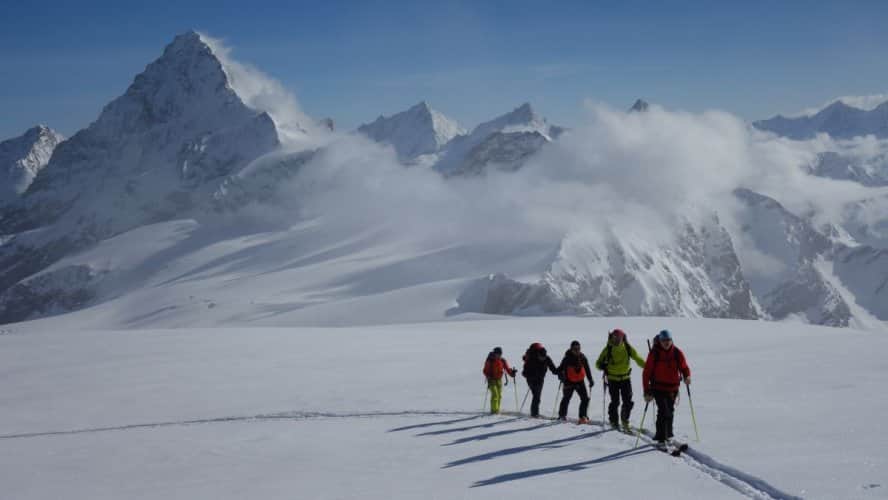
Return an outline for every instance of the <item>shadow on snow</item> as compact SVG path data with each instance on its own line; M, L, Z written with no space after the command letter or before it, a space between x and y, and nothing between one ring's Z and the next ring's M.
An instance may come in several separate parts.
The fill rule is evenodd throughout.
M555 449L563 447L569 443L597 436L612 430L612 429L586 433L555 440L524 446L520 446L473 456L451 462L441 468L449 468L493 459L498 457L510 455L538 449Z
M489 486L501 483L561 472L574 471L581 471L592 465L600 464L647 453L656 450L650 445L646 445L638 448L625 450L609 455L586 461L565 465L534 469L505 474L476 482L471 487Z

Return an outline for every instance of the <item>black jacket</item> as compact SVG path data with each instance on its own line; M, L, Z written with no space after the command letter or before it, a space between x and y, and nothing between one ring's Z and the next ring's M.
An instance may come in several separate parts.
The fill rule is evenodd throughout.
M557 369L558 376L564 383L568 383L565 377L566 368L569 366L573 366L577 368L581 367L585 370L585 374L590 384L594 382L592 376L592 372L589 365L588 360L582 352L578 355L574 354L572 350L567 350L563 359Z
M540 381L545 378L547 367L553 374L557 374L557 370L552 359L546 353L545 349L540 350L528 349L524 356L524 366L521 374L529 381ZM543 360L539 359L542 354Z

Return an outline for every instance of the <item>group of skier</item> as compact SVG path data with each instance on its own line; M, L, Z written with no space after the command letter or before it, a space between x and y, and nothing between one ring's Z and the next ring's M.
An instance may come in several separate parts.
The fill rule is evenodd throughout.
M631 378L631 361L643 368L642 383L645 402L656 402L657 410L655 441L663 443L673 438L673 416L681 381L689 385L691 381L690 369L683 352L674 345L671 333L662 329L654 338L646 359L642 359L634 347L630 345L624 330L616 329L608 333L608 341L595 362L596 369L602 371L603 381L609 393L608 419L612 427L632 433L629 419L634 405ZM588 410L590 399L586 384L591 389L595 384L588 360L582 351L580 342L574 339L557 368L541 342L532 343L524 355L522 374L525 378L532 397L530 411L531 417L538 418L541 395L547 370L557 376L561 382L562 398L558 413L558 420L566 420L569 404L575 391L580 399L578 424L589 423ZM490 395L490 410L494 415L500 412L504 376L515 378L518 370L510 366L503 356L501 347L496 347L489 353L483 369Z

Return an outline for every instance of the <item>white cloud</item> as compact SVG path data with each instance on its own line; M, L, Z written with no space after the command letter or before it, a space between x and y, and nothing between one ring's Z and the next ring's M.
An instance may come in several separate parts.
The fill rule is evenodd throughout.
M267 112L275 122L282 140L286 146L297 147L304 146L310 135L324 134L322 127L318 127L313 119L304 113L295 97L276 80L250 65L236 61L231 56L231 49L221 40L200 32L201 38L221 62L230 84L234 90L248 106L254 109Z

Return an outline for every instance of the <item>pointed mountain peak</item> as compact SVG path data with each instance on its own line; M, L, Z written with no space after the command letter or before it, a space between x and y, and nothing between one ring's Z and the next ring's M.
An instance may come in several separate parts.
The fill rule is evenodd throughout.
M524 129L544 130L548 133L548 125L545 119L536 114L530 103L523 103L523 104L509 112L494 119L479 125L472 131L472 135L481 139L494 132L516 127Z
M537 115L529 102L526 102L521 105L508 114L518 120L522 120L528 122L538 119Z
M645 112L649 110L649 103L639 98L634 103L629 110L629 112Z
M429 114L433 111L429 104L424 99L418 103L407 110L408 113L425 113Z
M833 112L841 112L847 110L858 110L860 109L850 105L841 100L836 100L821 110L818 114Z
M44 125L38 125L29 129L21 136L4 141L0 141L0 204L4 204L13 200L26 191L36 176L48 163L56 146L63 141L64 137Z
M405 111L389 116L380 116L374 122L359 126L358 131L376 142L392 144L401 160L409 160L425 154L435 153L445 144L455 137L466 132L454 121L430 107L428 103L423 100Z

